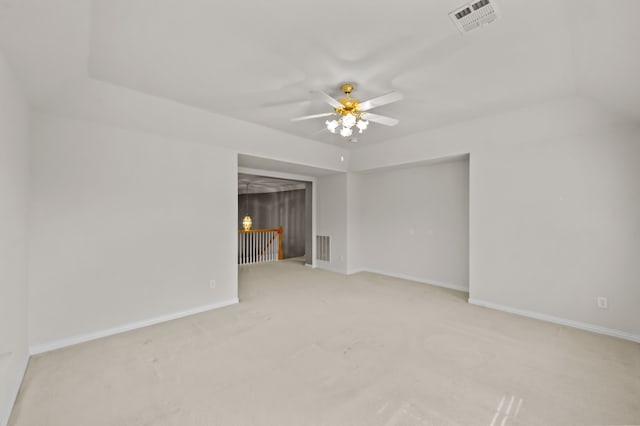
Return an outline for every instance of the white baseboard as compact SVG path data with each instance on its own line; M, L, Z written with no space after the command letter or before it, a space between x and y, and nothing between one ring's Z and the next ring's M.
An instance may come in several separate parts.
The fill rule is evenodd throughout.
M220 308L239 303L239 299L235 298L229 300L194 308L179 312L139 321L108 329L85 334L42 344L34 345L30 347L30 354L34 355L54 350L97 339L133 330L156 324L188 316Z
M322 261L318 261L315 268L317 269L321 269L341 274L346 275L345 270L334 266L327 262Z
M640 343L640 335L590 324L552 316L531 311L523 310L476 299L469 298L468 303L475 305L485 307L535 319L567 326L583 330L615 337Z
M349 272L349 274L353 274L359 272L368 272L391 277L396 278L422 283L455 290L464 292L468 293L469 291L468 287L462 285L442 282L434 280L421 278L408 275L400 273L393 273L374 269L366 268L360 268Z
M14 406L26 371L29 359L27 354L22 361L19 369L18 374L14 382L9 390L8 398L5 402L4 400L2 410L0 413L0 426L6 426L8 423Z

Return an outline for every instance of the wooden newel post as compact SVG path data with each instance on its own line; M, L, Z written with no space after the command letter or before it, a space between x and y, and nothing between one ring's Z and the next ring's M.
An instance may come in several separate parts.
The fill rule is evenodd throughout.
M279 243L278 250L278 259L281 260L283 259L283 255L282 240L283 230L281 225L278 229L278 237Z

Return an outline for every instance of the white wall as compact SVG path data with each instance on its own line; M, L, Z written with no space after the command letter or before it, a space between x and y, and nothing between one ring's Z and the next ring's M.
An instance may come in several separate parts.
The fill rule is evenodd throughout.
M99 81L88 80L42 106L34 127L33 246L30 329L32 346L36 352L78 340L75 336L100 335L101 331L210 303L224 302L236 297L237 287L235 257L226 257L235 250L221 253L222 247L236 247L235 219L223 224L226 215L235 216L236 204L225 201L231 190L235 201L238 153L338 171L347 170L348 153L337 147L315 142ZM124 250L114 249L121 240L131 247ZM209 279L217 279L216 291L209 290ZM147 221L148 213L155 213L153 222ZM53 247L58 247L58 254L49 255ZM86 316L92 317L90 321L77 321Z
M182 140L209 143L228 148L244 154L341 172L348 170L349 152L340 145L335 146L303 138L255 124L231 118L200 109L96 80L88 80L72 87L63 94L46 105L46 109L53 114L79 118L84 120L137 130Z
M32 151L31 255L29 300L30 312L30 342L41 351L62 340L123 326L127 324L210 305L231 302L237 298L236 237L237 181L237 153L227 149L81 121L38 114L34 117ZM210 279L216 279L216 289L210 288Z
M640 243L640 127L623 120L588 100L572 97L401 139L362 149L352 156L351 163L355 170L365 170L470 152L470 298L497 306L606 328L605 332L620 332L628 338L640 339L640 288L638 284ZM596 296L608 296L609 309L601 310L596 307Z
M468 196L468 161L467 158L362 174L358 193L354 196L358 200L360 269L442 285L466 291L468 290L469 241L468 237L469 219Z
M347 173L346 183L347 201L347 273L350 274L362 271L362 258L361 254L363 250L362 245L362 240L360 237L361 231L361 213L360 197L361 189L361 175L356 173Z
M24 372L28 358L27 316L27 218L28 196L28 109L25 101L2 54L0 54L0 425L6 424Z
M317 194L316 199L317 228L316 235L331 236L331 245L330 262L320 261L315 262L318 267L332 270L343 273L347 272L347 174L345 173L331 175L318 177L316 185Z

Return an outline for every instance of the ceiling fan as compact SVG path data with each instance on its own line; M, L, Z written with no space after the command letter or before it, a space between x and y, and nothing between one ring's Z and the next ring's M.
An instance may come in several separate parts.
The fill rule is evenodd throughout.
M400 120L368 112L371 109L395 102L403 99L403 95L398 92L392 92L363 102L350 96L354 89L354 84L346 83L340 87L345 96L339 99L336 99L321 91L317 92L323 97L321 98L335 109L331 112L316 114L294 118L290 121L300 121L317 118L334 116L334 120L326 120L325 124L331 133L335 133L341 127L339 131L343 137L350 137L353 133L353 128L356 127L361 134L367 128L370 121L376 123L388 126L394 126L398 124Z

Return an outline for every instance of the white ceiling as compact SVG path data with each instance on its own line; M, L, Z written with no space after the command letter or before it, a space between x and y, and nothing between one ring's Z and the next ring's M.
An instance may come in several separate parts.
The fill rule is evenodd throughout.
M448 13L464 2L456 0L423 1L403 0L382 4L359 0L311 2L292 0L221 2L197 0L0 0L0 46L19 76L32 103L42 108L88 79L96 79L334 145L346 142L339 136L323 131L323 119L292 123L291 117L328 111L330 107L315 99L311 92L320 89L337 96L341 82L355 82L354 96L364 100L396 89L405 95L405 100L374 111L400 119L400 125L391 128L373 124L353 147L379 142L570 94L587 96L634 120L640 120L640 52L637 46L640 31L634 20L640 15L640 1L556 0L498 0L503 17L489 26L464 36L460 35L449 20Z

